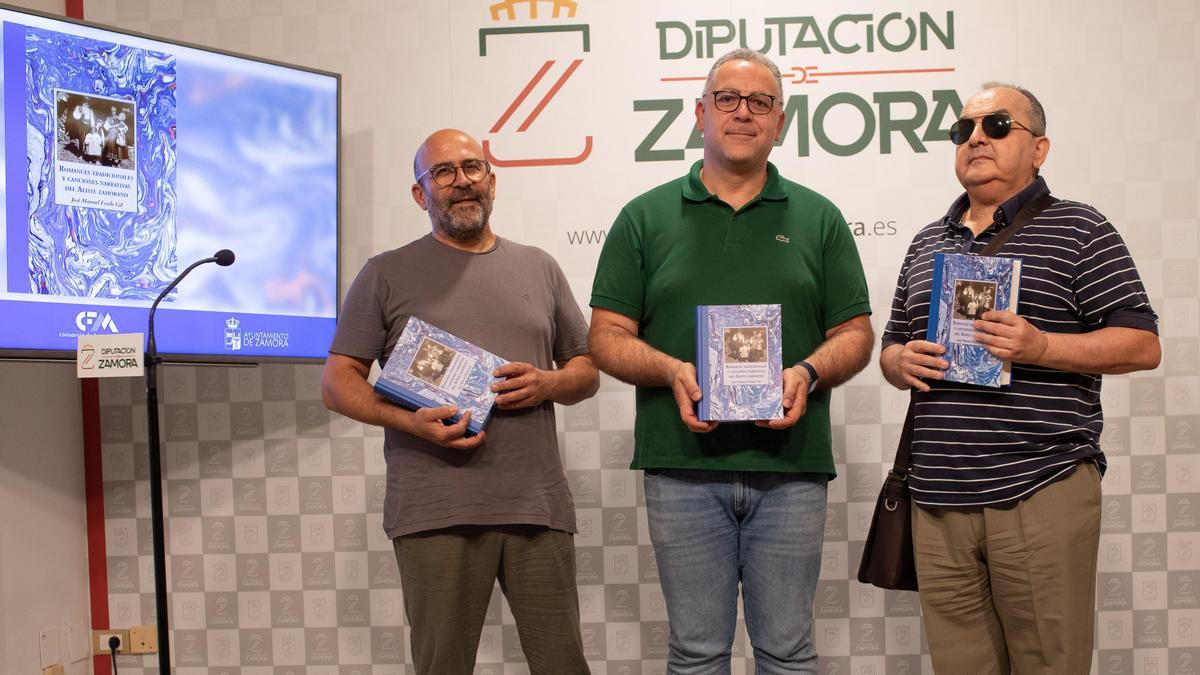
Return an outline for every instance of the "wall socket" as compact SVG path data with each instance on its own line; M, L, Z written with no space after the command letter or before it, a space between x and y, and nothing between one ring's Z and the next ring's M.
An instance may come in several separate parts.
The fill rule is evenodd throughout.
M157 625L143 625L141 626L134 626L129 629L129 652L132 654L152 654L158 652Z
M109 645L109 638L115 636L121 641L116 650L118 654L125 654L129 653L130 638L128 629L93 629L93 655L107 655L111 653Z

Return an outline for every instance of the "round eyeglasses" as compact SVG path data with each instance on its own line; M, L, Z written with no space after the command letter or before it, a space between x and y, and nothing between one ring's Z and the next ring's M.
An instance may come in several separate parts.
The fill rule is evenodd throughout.
M444 187L452 185L456 181L457 173L460 169L465 178L472 183L476 183L487 177L490 172L490 165L486 160L478 159L468 159L458 164L448 163L436 164L415 178L417 182L427 175L431 176L434 183L439 186Z
M1032 135L1037 136L1031 129L1014 120L1007 113L992 113L980 117L980 125L985 135L991 139L1001 139L1006 137L1014 127L1028 132ZM951 142L956 145L960 145L968 141L974 131L976 124L975 118L961 118L950 126L949 135Z
M748 110L755 115L766 115L773 109L776 97L761 93L753 93L749 95L743 95L733 90L718 90L709 93L713 96L715 109L722 112L733 112L738 109L742 101L746 101Z

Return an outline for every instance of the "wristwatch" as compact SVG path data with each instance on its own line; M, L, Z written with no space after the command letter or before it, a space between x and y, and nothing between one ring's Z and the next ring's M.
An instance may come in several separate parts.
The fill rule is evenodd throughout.
M795 365L806 371L809 377L809 382L808 393L812 393L815 389L820 378L814 367L806 361L801 361Z

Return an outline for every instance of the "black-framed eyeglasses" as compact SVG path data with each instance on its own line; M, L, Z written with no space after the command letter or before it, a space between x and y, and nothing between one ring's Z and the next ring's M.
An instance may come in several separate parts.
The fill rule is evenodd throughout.
M1014 127L1028 132L1035 137L1039 136L1029 128L1014 120L1006 113L992 113L979 117L984 134L990 139L1001 139L1007 136ZM953 144L960 145L968 141L972 134L976 125L975 118L961 118L951 125L949 132L949 138Z
M715 109L722 112L733 112L738 109L742 101L746 101L748 110L755 115L766 115L773 109L776 97L761 93L753 93L746 96L731 90L718 90L710 92L713 97Z
M484 159L468 159L458 164L448 163L436 164L415 178L418 182L427 175L431 176L434 183L439 186L444 187L452 185L457 177L457 172L461 170L465 178L472 183L476 183L487 177L490 172L490 164Z

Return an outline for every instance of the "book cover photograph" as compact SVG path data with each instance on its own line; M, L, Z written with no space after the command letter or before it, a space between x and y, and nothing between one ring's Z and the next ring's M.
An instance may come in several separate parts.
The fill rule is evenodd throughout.
M944 375L944 380L996 388L1008 385L1011 379L1011 364L993 355L975 339L974 321L990 310L1016 311L1019 290L1021 266L1021 259L971 255L936 253L934 262L933 291L926 339L946 347L944 357L950 364Z
M696 307L697 377L703 395L698 405L698 418L703 421L751 421L783 418L782 390L781 306L777 304L758 305L702 305Z
M28 26L5 24L4 50L22 50L24 70L5 73L6 110L15 112L19 101L25 125L9 124L10 148L19 148L24 205L9 199L9 231L27 231L29 286L25 292L50 295L151 301L177 274L176 181L176 57L170 54ZM7 157L7 168L11 172L19 160Z
M459 410L449 421L456 422L469 410L468 435L478 434L487 423L497 394L491 390L492 383L498 380L490 373L507 361L465 340L411 316L374 386L376 392L394 402L409 409L455 405Z

